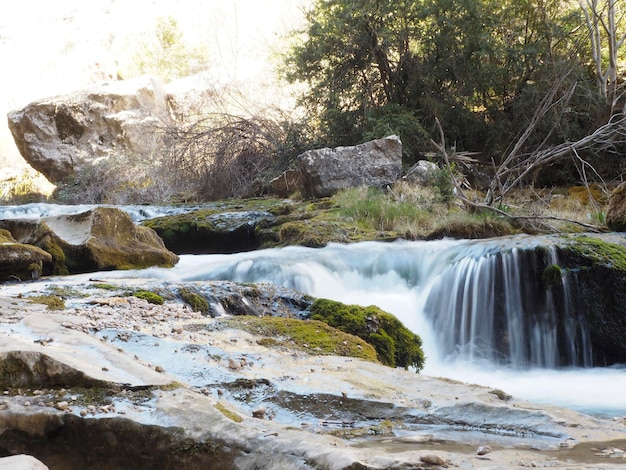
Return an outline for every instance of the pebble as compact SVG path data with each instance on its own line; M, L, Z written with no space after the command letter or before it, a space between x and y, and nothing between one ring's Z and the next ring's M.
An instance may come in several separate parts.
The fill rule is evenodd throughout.
M445 459L438 455L434 454L428 454L420 456L420 461L427 464L436 465L446 465L447 461Z
M266 410L264 407L260 407L252 411L252 416L256 418L263 419L265 415L266 411Z
M69 405L67 401L63 401L56 403L55 408L62 411L66 411L69 410Z
M477 449L476 453L481 456L484 455L491 453L492 450L490 446L486 445L484 446L479 446Z
M575 442L573 440L569 439L565 441L563 441L558 443L558 447L561 448L572 448L575 446Z
M231 358L228 361L228 365L229 369L234 370L239 370L241 367L241 363Z
M156 366L155 367L155 371L159 373L164 373L165 371L165 370L162 366L158 365Z

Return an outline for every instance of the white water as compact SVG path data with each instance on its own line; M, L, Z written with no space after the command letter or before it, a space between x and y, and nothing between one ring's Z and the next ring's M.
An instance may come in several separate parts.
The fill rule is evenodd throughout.
M566 406L587 412L608 416L626 416L626 367L551 369L550 354L538 359L539 368L517 363L515 357L522 341L529 341L549 353L555 347L554 334L548 327L539 324L525 337L521 327L513 321L509 326L510 337L519 337L509 347L513 363L499 363L483 350L478 354L471 334L489 332L489 318L471 318L488 308L494 274L483 267L497 252L515 253L515 248L549 244L550 239L522 236L512 238L483 241L396 242L392 243L370 242L348 245L331 245L322 249L293 247L227 255L185 255L173 269L152 268L141 271L98 273L98 278L115 277L132 277L155 278L178 282L212 280L231 280L241 282L267 282L295 289L312 295L360 305L376 305L394 314L408 327L422 337L427 360L423 374L443 377L499 388L519 398L540 402ZM461 297L461 314L445 324L460 319L470 325L467 336L446 337L447 330L439 324L436 328L427 310L435 295L438 308L453 304L452 299L458 295L461 284L466 297ZM518 298L520 277L513 268L507 280L509 315L527 313L518 311L523 300ZM478 278L453 280L448 274L461 272L469 264L475 265ZM572 348L585 348L585 338ZM536 351L530 361L538 358Z

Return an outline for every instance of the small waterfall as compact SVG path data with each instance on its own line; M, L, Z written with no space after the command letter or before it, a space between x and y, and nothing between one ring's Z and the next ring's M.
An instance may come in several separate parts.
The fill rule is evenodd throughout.
M564 271L548 285L542 277L543 271L559 262L548 238L526 236L488 240L397 241L392 243L368 242L347 245L333 244L321 249L293 247L224 255L185 255L174 269L153 268L141 271L110 273L115 276L159 277L174 281L194 281L227 280L251 283L269 283L297 290L312 295L360 305L376 305L394 314L409 328L421 336L429 364L479 363L516 368L588 367L593 365L590 339L584 315L571 313L568 274Z
M450 360L460 359L471 362L483 361L520 367L532 367L553 368L565 366L592 366L591 344L584 317L571 314L569 306L569 287L566 273L561 273L560 281L547 286L541 275L546 268L558 265L555 248L548 247L538 250L522 250L515 247L506 251L465 258L448 266L432 286L425 305L425 315L431 319L437 336L437 347L442 358Z

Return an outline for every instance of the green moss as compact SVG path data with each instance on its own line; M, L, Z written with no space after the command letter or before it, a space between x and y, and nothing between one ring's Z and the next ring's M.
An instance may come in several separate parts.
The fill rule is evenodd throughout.
M64 299L60 297L55 295L41 295L37 296L29 297L28 300L34 303L42 304L47 306L48 310L65 310L65 304Z
M326 299L317 299L311 307L311 319L322 321L344 332L358 336L372 345L376 350L379 361L388 366L413 367L418 371L422 369L425 361L421 338L406 328L395 316L383 311L375 306L363 307L355 305L349 305Z
M221 321L228 327L237 328L265 337L257 342L265 346L291 349L304 351L312 355L333 355L355 357L374 362L377 356L374 348L362 339L355 336L338 330L321 321L313 320L300 320L291 318L273 317L262 317L242 316Z
M156 293L148 291L143 290L139 290L132 293L132 296L143 299L147 301L152 304L158 305L162 305L164 302L164 298L160 295Z
M120 288L117 286L112 284L106 283L94 283L90 286L96 289L106 290L111 291L117 290Z
M207 314L210 310L210 306L208 301L201 295L186 288L179 289L179 294L184 302L195 312L199 312L203 314Z
M626 272L626 247L596 238L587 236L579 236L568 239L568 246L576 251L580 254L596 263L602 264L615 269Z
M84 298L89 296L80 290L71 286L57 286L53 285L48 287L47 289L49 293L55 295L64 299L73 298Z
M51 237L46 237L45 241L42 244L42 248L52 256L52 275L66 275L70 274L67 264L66 255L62 247L58 244L52 241Z
M543 284L547 288L560 284L562 280L562 269L557 265L548 265L543 271L541 276Z
M243 419L241 416L225 407L223 404L218 402L214 405L216 409L222 413L225 416L235 422L239 423L243 421Z

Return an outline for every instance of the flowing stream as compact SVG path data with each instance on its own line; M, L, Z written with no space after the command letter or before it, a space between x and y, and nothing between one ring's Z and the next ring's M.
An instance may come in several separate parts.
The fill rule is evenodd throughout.
M295 289L315 296L361 305L376 305L394 314L408 327L422 337L427 360L423 374L444 377L498 388L517 397L543 403L556 404L603 416L626 416L626 367L590 368L592 357L583 319L566 317L557 321L555 298L533 289L527 275L521 271L518 258L525 248L539 245L550 247L550 237L518 236L484 241L450 240L422 242L366 242L348 245L333 244L321 249L292 247L226 255L185 255L173 269L153 268L139 271L98 273L98 278L130 276L165 280L174 282L224 280L251 283L269 283ZM504 344L493 335L497 322L505 322L499 329L506 332ZM494 286L500 284L504 289L499 298ZM567 302L561 302L561 308L567 309ZM564 278L565 294L568 287Z
M566 274L562 278L562 290L547 290L536 277L537 269L528 269L537 261L531 256L537 250L525 250L541 245L547 250L552 263L558 263L551 236L516 236L485 240L398 241L393 243L367 242L347 245L333 244L321 249L298 247L271 249L228 255L183 255L175 268L151 268L143 270L108 272L67 277L66 281L71 282L90 278L133 277L177 282L223 280L251 283L269 283L294 289L311 295L359 305L375 305L394 314L410 329L421 336L427 358L423 374L448 378L498 388L517 397L537 402L560 405L603 416L626 416L626 365L603 368L594 367L589 338L584 318L569 314L568 295L570 287ZM0 207L0 217L34 217L78 211L75 206L36 205ZM175 212L181 209L129 206L124 208L136 220Z

